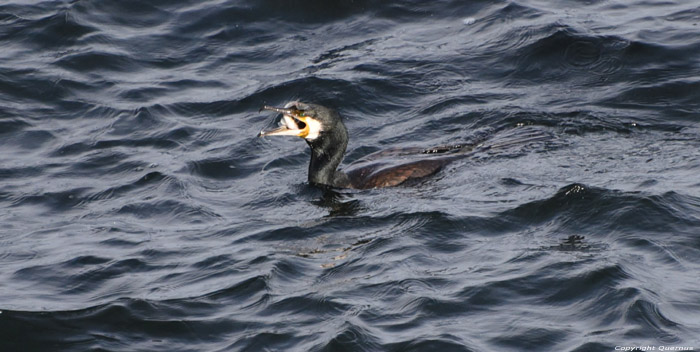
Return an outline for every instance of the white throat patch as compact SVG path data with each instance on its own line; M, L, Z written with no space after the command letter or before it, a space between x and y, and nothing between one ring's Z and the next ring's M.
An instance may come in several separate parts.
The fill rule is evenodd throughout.
M316 139L319 135L322 130L322 127L320 122L316 120L311 118L307 118L305 122L307 125L308 130L308 134L306 135L305 139L312 141Z

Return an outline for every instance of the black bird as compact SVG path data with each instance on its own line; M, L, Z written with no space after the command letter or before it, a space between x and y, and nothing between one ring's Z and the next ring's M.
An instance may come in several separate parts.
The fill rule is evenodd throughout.
M392 149L368 155L355 167L346 172L337 169L343 158L348 142L348 132L339 114L334 110L320 105L300 102L289 102L283 108L263 106L260 111L267 110L274 111L282 114L279 128L261 131L258 136L297 136L305 139L311 150L311 157L308 174L309 183L316 185L344 188L364 189L386 187L409 184L435 174L452 161L459 159L478 151L541 140L545 135L541 133L532 133L519 139L499 144L483 145L466 145L444 146L425 149L415 148ZM418 160L406 162L406 158L422 157ZM434 154L429 157L425 154Z

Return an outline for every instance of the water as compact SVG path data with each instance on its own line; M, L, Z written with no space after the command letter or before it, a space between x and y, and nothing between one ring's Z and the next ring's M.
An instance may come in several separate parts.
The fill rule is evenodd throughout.
M0 341L2 351L294 351L487 351L613 351L616 347L655 346L700 348L700 50L700 9L695 1L536 1L326 2L270 1L96 1L6 2L0 6L0 250ZM293 99L334 106L344 117L351 137L345 164L387 147L422 147L469 142L532 127L553 135L551 142L479 155L451 164L438 175L415 186L373 190L325 192L307 184L308 147L298 138L255 138L275 117L257 110L262 104L281 105Z

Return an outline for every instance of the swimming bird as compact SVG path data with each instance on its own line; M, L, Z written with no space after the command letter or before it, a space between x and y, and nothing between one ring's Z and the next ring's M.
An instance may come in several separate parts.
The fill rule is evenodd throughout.
M308 170L308 182L313 185L340 188L363 189L387 187L411 184L437 173L450 162L472 154L468 152L487 150L496 147L507 146L514 142L519 143L539 140L542 135L536 134L505 143L486 145L473 144L467 145L442 146L430 148L412 148L392 149L371 154L365 157L357 166L346 171L338 170L348 145L348 132L338 111L321 105L294 101L286 104L283 108L268 106L263 106L260 111L266 110L281 113L280 128L261 131L257 136L296 136L305 139L311 150L311 157ZM418 160L408 161L413 157L419 157Z

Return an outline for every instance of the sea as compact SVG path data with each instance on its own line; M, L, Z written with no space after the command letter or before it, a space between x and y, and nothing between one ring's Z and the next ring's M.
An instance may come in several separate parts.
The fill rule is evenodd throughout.
M700 3L696 0L498 0L494 1L260 0L8 0L0 2L0 351L657 351L700 350ZM537 131L548 139L476 152L409 186L363 190L321 188L307 182L310 149L301 137L258 137L259 131L277 125L280 115L258 109L292 101L320 104L339 111L351 138L341 169L379 150L502 142L524 131Z

